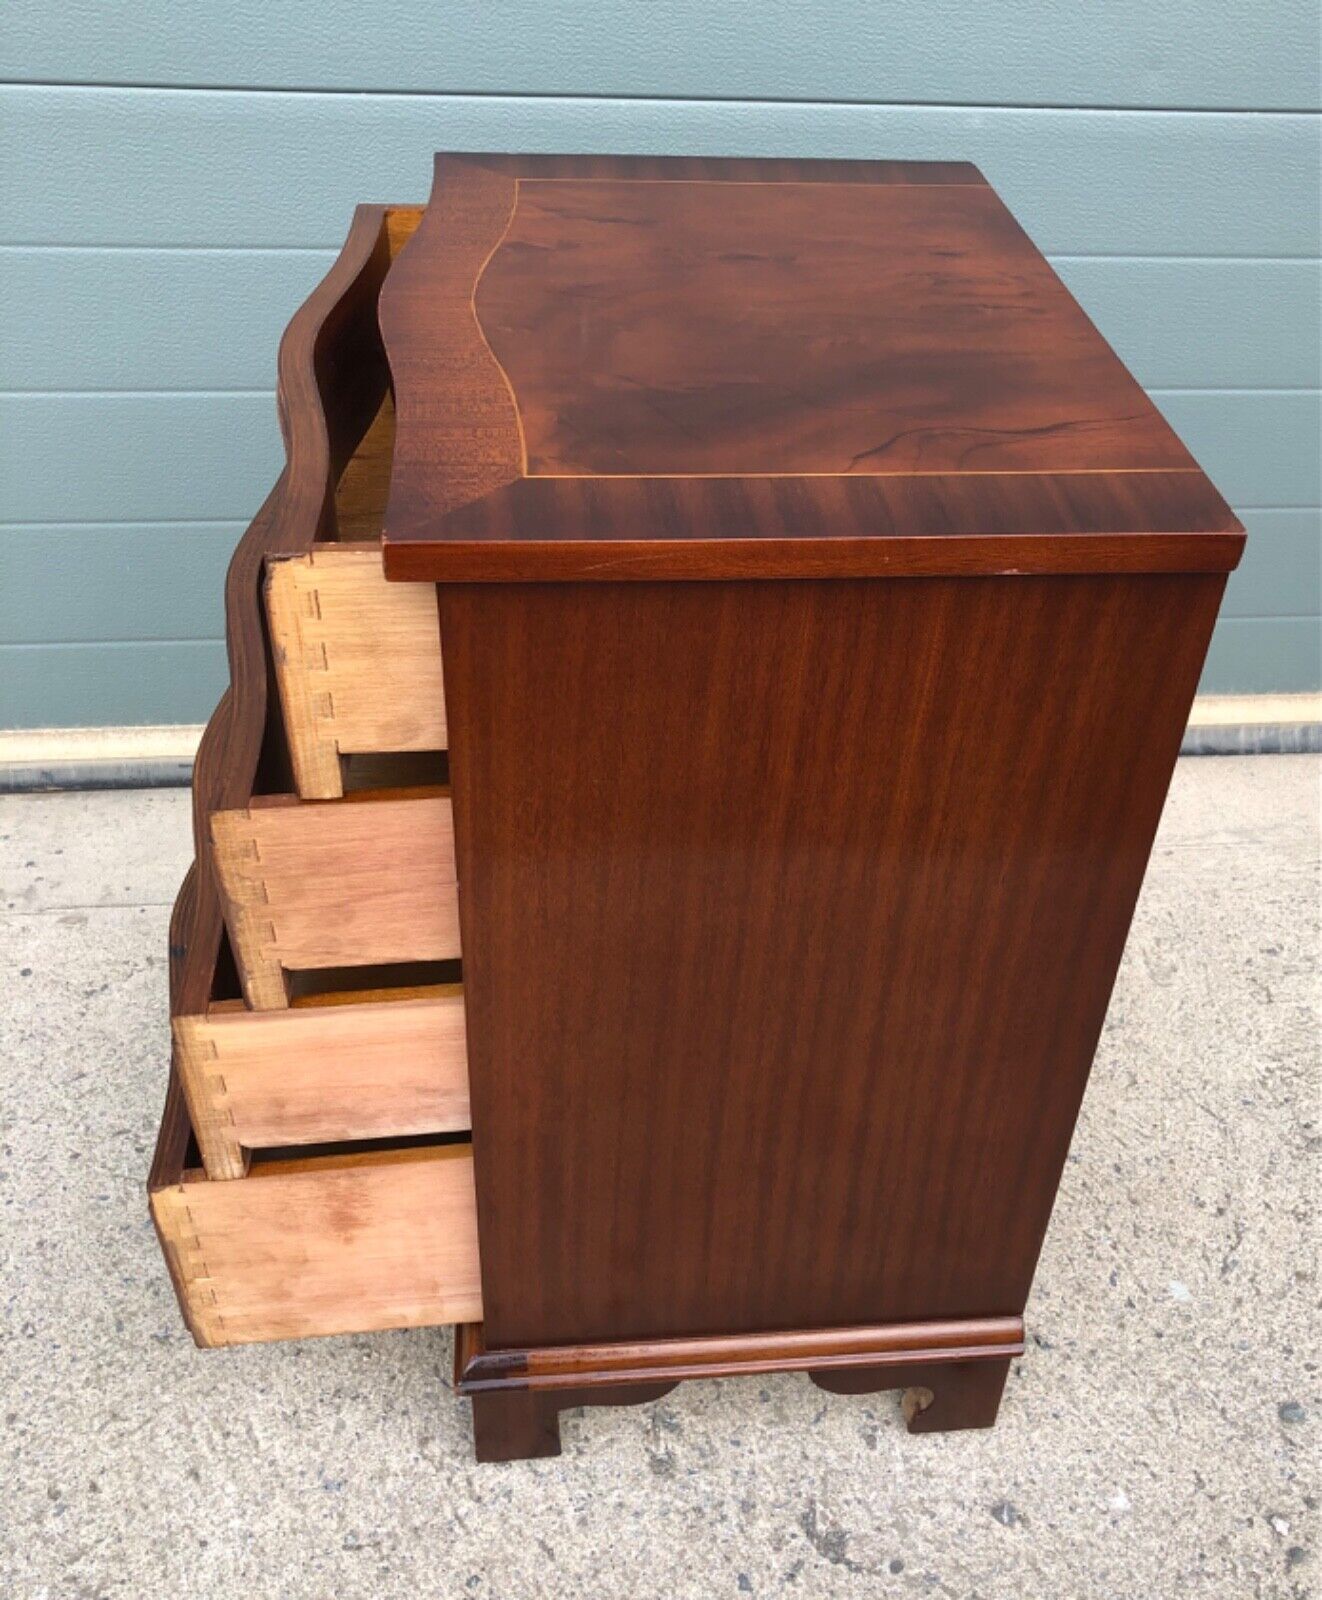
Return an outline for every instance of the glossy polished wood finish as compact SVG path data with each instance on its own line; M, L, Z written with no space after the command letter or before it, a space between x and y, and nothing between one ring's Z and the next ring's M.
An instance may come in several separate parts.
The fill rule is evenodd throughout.
M805 1369L822 1390L848 1395L905 1389L902 1410L910 1433L993 1426L1011 1359L1023 1352L1023 1321L1007 1319L684 1340L494 1352L486 1350L481 1323L459 1326L455 1342L455 1389L472 1399L476 1455L481 1462L559 1455L559 1411L584 1405L645 1403L664 1396L680 1379L764 1374Z
M1244 539L1238 523L1211 484L1198 474L1158 472L1107 476L1024 474L821 479L767 478L604 480L509 485L446 517L444 545L424 541L385 545L388 577L431 581L440 565L451 582L716 580L746 577L879 577L1228 571L1239 561Z
M384 533L387 576L438 581L460 898L485 1324L460 1337L458 1386L473 1396L480 1454L547 1453L563 1398L705 1374L802 1368L839 1393L906 1386L915 1431L992 1423L1183 727L1226 578L1243 544L1234 516L978 174L970 169L439 158L432 204L381 295L399 427Z
M396 578L493 581L950 574L971 571L1226 570L1239 558L1240 527L1171 430L976 170L914 163L692 163L438 156L432 203L382 293L381 320L394 378L398 426L385 530L387 575Z
M629 178L541 180L521 177L505 231L476 288L476 320L517 401L526 477L726 475L735 461L745 476L1186 468L1189 456L987 185L872 184L843 187L815 182L638 182Z
M886 1365L935 1365L944 1361L1003 1360L1023 1352L1023 1322L1017 1317L849 1328L548 1347L522 1350L488 1350L482 1324L464 1326L457 1335L456 1386L469 1395L515 1388L542 1391L704 1377L708 1378L809 1369L823 1373L858 1370L874 1374Z
M1021 1314L1224 579L1198 576L441 587L487 1344L492 1348Z

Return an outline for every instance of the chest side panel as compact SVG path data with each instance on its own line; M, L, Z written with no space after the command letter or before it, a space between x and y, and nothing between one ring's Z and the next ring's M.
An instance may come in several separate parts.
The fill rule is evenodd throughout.
M493 1346L1018 1313L1027 1291L1223 583L1219 576L441 587L486 1332Z

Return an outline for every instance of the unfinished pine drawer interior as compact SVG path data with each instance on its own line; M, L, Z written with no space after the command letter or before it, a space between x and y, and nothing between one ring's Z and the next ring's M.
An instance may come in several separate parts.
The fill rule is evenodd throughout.
M365 792L334 801L305 802L291 796L256 797L245 809L215 812L210 819L213 865L245 998L255 1011L287 1007L291 972L450 960L460 955L452 812L448 789L432 788L407 791Z
M342 758L357 754L441 751L447 746L436 594L430 586L387 584L378 542L319 544L305 554L269 563L265 590L268 624L296 787L302 798L334 798L344 793Z
M195 1169L150 1194L153 1215L190 1328L199 1345L212 1346L479 1320L482 1315L471 1143L449 1142L311 1155L301 1159L259 1158L243 1179L214 1182Z
M177 1016L173 1022L176 1057L205 1172L210 1179L240 1178L248 1171L252 1150L466 1131L471 1127L462 990L458 984L393 991L384 999L375 991L314 995L284 1011L253 1012L240 1001L214 1001L205 1014Z

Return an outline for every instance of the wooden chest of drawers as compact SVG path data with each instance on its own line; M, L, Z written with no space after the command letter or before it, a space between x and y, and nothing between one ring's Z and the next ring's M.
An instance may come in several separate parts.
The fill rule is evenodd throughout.
M905 1387L913 1430L993 1421L1099 1031L1220 597L1244 540L1236 519L977 172L964 165L443 156L428 210L361 207L340 261L288 330L279 361L287 469L237 551L226 590L232 683L207 732L195 776L198 857L171 933L176 1064L151 1183L153 1210L190 1325L202 1344L456 1321L458 1389L473 1397L479 1457L552 1453L563 1405L649 1399L682 1377L800 1369L842 1393Z

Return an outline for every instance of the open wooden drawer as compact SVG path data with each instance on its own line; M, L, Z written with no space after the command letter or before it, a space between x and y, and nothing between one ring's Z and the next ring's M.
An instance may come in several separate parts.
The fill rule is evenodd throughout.
M357 754L441 751L447 744L440 641L435 590L430 585L386 583L379 541L318 544L306 553L269 563L265 593L268 625L297 793L305 799L332 798L344 794L343 758Z
M455 984L386 991L354 991L307 995L288 1010L254 1013L240 1001L215 1001L201 1014L173 1018L175 1056L205 1172L210 1179L239 1178L247 1174L252 1150L466 1131L471 1127L462 990Z
M443 787L366 791L337 801L304 802L291 795L257 796L241 809L215 811L210 818L213 867L245 998L255 1011L287 1007L291 972L453 959L461 954L450 792Z
M299 734L285 727L265 605L268 574L282 565L345 555L355 574L380 575L380 554L371 559L388 477L393 418L375 308L381 281L418 220L411 208L360 207L341 258L292 323L281 346L278 400L287 449L287 468L237 547L225 585L230 685L206 729L193 774L196 860L178 896L169 932L173 1066L148 1186L150 1207L185 1318L199 1344L214 1345L477 1320L482 1317L462 1001L450 963L458 954L452 832L442 756L425 758L428 776L380 777L392 789L309 805L299 799ZM443 751L441 733L387 731L362 741L338 731L335 776L305 794L351 792L356 750ZM416 704L439 710L439 647L432 632L430 679L419 647L410 666ZM338 703L352 723L354 671L337 684ZM366 676L406 647L396 632L386 655L368 653ZM334 994L300 995L309 973ZM427 963L427 976L406 975L398 963ZM380 984L425 986L380 992Z
M480 1320L482 1315L471 1143L464 1141L342 1151L290 1159L260 1155L242 1180L215 1182L192 1168L150 1193L151 1209L188 1324L199 1345L210 1346Z

